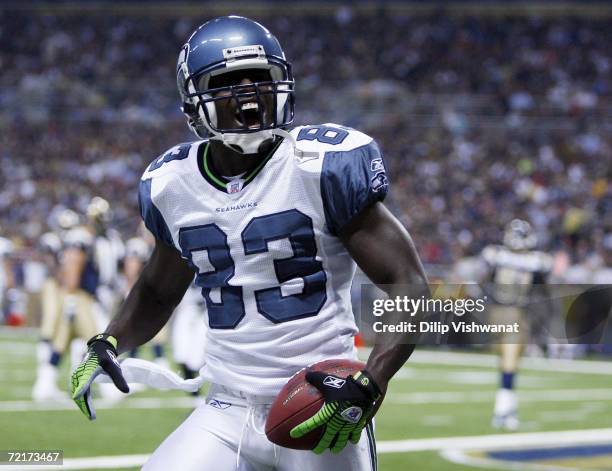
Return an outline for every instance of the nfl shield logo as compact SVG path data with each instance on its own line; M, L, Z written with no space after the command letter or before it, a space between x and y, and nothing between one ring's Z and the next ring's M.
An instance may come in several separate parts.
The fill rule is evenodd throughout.
M341 416L347 421L351 423L357 423L361 419L363 412L361 408L356 406L353 406L346 409L342 412L341 411Z
M227 191L230 195L231 194L237 193L241 191L243 186L244 180L240 179L236 179L227 183Z

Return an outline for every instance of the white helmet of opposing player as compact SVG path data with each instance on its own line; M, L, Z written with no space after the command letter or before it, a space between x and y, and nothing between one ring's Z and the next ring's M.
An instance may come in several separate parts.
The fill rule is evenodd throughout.
M112 221L112 213L109 202L102 197L96 196L90 202L87 208L87 216L90 220L94 220L101 221L105 223Z
M503 241L505 246L515 251L530 250L534 249L537 243L537 237L532 228L531 224L525 220L519 219L514 219L506 226Z
M65 231L69 230L77 226L80 222L80 218L78 214L74 211L70 209L63 209L57 216L57 223L60 228Z

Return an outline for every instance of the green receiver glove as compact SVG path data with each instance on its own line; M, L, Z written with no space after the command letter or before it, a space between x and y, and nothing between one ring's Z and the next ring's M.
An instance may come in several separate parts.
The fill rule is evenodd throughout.
M349 439L354 444L358 443L362 431L374 410L376 403L382 396L381 391L370 375L363 369L353 376L349 376L345 379L322 372L306 372L306 380L320 390L324 397L326 403L315 415L293 428L290 432L290 437L299 438L319 427L325 427L322 437L313 450L317 455L322 453L329 447L333 453L339 453L346 445Z
M74 371L71 377L72 393L72 397L81 411L91 420L95 420L96 416L91 397L91 385L97 376L104 372L110 377L117 388L125 393L129 392L129 388L123 376L117 357L117 340L109 334L98 334L90 339L87 343L88 349L85 357L81 363Z

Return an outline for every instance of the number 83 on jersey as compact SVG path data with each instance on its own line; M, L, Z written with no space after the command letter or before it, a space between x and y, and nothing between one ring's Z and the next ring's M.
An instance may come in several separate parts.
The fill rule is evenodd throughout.
M274 323L279 323L317 315L326 301L326 276L322 264L316 257L317 251L311 218L297 209L293 209L277 213L253 218L241 233L242 248L246 257L269 252L269 245L272 241L285 239L289 241L294 256L272 260L278 284L253 291L259 313ZM181 228L179 232L179 244L183 255L197 271L196 284L202 288L202 294L206 301L210 327L214 329L231 329L236 327L245 315L244 291L242 287L230 284L236 273L236 265L228 243L228 236L215 223L198 226ZM283 296L280 284L299 278L303 281L302 293ZM216 287L220 291L214 302L211 294Z

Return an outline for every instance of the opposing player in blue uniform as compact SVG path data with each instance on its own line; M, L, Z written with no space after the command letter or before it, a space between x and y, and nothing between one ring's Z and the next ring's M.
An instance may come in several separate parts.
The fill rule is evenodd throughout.
M98 372L104 370L123 392L128 389L116 356L148 341L162 328L194 278L205 299L209 325L205 363L199 377L212 383L207 400L154 452L144 469L274 469L361 470L377 468L371 419L385 394L389 380L413 352L414 345L383 341L375 346L364 370L344 382L323 382L325 375L311 374L306 378L321 390L327 402L321 411L291 432L297 437L318 426L326 429L314 453L280 448L267 441L262 429L271 402L289 378L304 366L328 358L355 358L354 337L358 330L351 309L349 289L357 263L372 281L379 284L415 284L427 289L425 276L409 234L382 204L389 185L382 156L376 141L361 132L332 123L289 129L294 117L294 82L291 69L276 38L265 27L247 18L232 16L210 20L193 33L179 55L176 80L189 126L202 140L175 146L153 161L143 174L139 191L142 219L157 239L153 255L121 309L105 331L90 340L88 356L73 375L73 397L86 416L94 417L88 388Z

